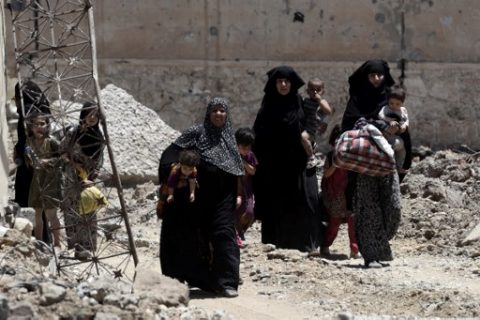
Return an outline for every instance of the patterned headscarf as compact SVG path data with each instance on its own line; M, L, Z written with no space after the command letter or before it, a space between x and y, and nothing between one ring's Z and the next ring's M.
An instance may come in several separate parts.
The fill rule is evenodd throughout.
M200 154L202 160L213 165L226 172L236 176L244 175L244 167L239 153L234 134L229 113L228 101L222 97L214 97L208 104L206 113L204 123L195 125L184 131L174 144L185 149L193 149ZM226 110L226 121L224 126L219 128L214 126L210 120L210 116L215 107L220 105Z

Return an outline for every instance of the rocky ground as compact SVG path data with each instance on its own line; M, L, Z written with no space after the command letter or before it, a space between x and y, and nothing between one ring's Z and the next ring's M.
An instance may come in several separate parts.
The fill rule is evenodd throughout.
M438 152L417 162L401 186L403 197L403 212L402 223L396 237L392 242L395 259L389 267L378 269L363 269L363 260L350 259L346 226L341 229L339 238L333 245L331 258L312 256L293 250L282 250L260 243L259 222L247 234L247 247L242 250L241 276L244 282L240 289L240 297L232 300L212 298L197 292L191 293L190 305L210 309L221 308L238 319L311 319L340 317L344 318L409 317L450 317L473 318L480 317L480 215L478 198L480 190L480 170L476 158L450 151ZM142 255L147 259L157 262L158 256L157 252L158 224L150 234L153 248L145 248ZM154 192L154 186L140 187ZM156 221L151 213L144 213L151 216L150 220Z
M175 281L161 276L158 257L160 221L156 221L155 208L157 184L149 180L156 175L156 163L159 153L178 134L120 89L111 86L101 91L108 98L107 113L114 149L123 151L116 154L116 162L128 186L123 191L140 262L135 285L123 280L112 280L102 276L81 280L77 277L58 276L54 270L51 250L14 229L0 229L0 319L6 319L7 311L12 318L71 319L317 319L322 318L361 319L440 318L450 317L465 318L480 318L480 159L467 148L432 152L425 148L417 150L417 157L413 167L401 186L403 197L402 223L391 245L396 259L387 267L376 269L363 269L363 260L348 259L349 248L345 225L341 230L328 258L306 254L293 250L282 250L260 243L260 224L256 222L247 234L247 246L241 252L241 276L244 284L239 288L240 297L232 299L218 298L197 290L191 290ZM117 239L125 239L127 233L123 229L118 232ZM134 127L128 125L132 120L124 115L131 115L136 121ZM131 135L136 137L134 142L120 138ZM142 126L151 133L142 135ZM111 201L115 204L115 193L111 193Z

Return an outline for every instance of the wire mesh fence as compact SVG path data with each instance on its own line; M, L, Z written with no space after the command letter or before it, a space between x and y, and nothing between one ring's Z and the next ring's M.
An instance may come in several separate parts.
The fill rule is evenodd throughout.
M109 139L105 115L99 95L99 88L96 70L95 32L92 3L88 0L11 0L8 4L11 14L17 76L16 103L19 115L18 142L16 146L17 177L29 176L30 180L16 181L16 194L27 194L24 205L35 208L35 236L41 239L43 225L47 228L57 271L83 279L93 275L108 274L115 278L124 277L133 280L135 266L138 260L123 197L122 189ZM109 165L104 164L104 155L109 157Z

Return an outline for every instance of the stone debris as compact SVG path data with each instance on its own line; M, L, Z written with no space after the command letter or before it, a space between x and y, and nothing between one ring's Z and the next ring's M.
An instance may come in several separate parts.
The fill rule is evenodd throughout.
M401 185L401 190L403 197L402 224L399 229L398 237L416 239L421 245L417 248L423 252L427 251L431 253L445 255L461 255L470 256L473 248L479 245L480 237L480 229L475 229L480 223L480 172L478 163L466 161L469 154L457 153L447 149L428 156L421 161L415 162L413 167Z
M241 250L241 277L244 284L239 289L241 300L246 290L252 299L292 306L304 310L303 319L361 319L440 318L451 317L480 318L480 287L474 285L479 282L480 236L480 168L477 158L449 150L434 152L428 148L419 147L414 165L401 185L403 197L402 223L392 245L395 258L390 267L364 269L362 260L349 259L348 237L343 226L331 250L331 257L327 258L261 243L260 223L256 222L246 234L245 248ZM12 227L25 221L4 217L0 222L0 319L44 319L88 319L234 319L227 310L208 310L194 305L199 301L191 297L188 286L161 274L158 261L161 221L156 221L155 210L157 186L156 181L158 160L163 150L180 134L163 122L154 112L138 103L122 89L109 85L101 92L107 116L107 122L116 163L126 187L123 191L140 260L134 284L100 276L78 282L74 275L59 275L52 269L53 257L50 247L28 236L28 222L20 231ZM28 220L31 213L11 207L12 215ZM99 224L106 235L119 226ZM126 244L126 235L119 232L117 240ZM261 318L276 318L268 314L262 314ZM250 306L236 308L248 312ZM319 166L318 175L323 174Z
M101 98L106 113L107 125L111 146L114 153L115 162L123 183L132 185L144 183L150 181L157 181L158 169L158 161L162 152L180 133L169 126L151 109L139 103L130 95L124 90L110 84L101 90ZM110 167L110 161L106 149L104 155L106 169Z
M41 296L40 299L40 305L44 306L48 306L63 301L66 295L66 288L63 287L52 283L46 282L48 283L42 283L39 287Z
M478 224L465 238L465 239L461 241L462 246L463 245L467 245L471 244L476 243L478 244L480 241L480 224Z

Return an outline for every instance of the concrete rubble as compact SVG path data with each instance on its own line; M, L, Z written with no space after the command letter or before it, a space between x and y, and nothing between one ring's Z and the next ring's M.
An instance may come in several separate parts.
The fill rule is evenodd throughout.
M419 148L412 168L401 186L403 197L402 223L392 245L396 257L391 267L374 270L363 269L361 261L349 259L342 251L348 252L348 241L340 236L332 251L334 258L327 259L260 243L260 225L256 222L246 235L247 247L241 251L241 276L244 282L239 299L251 299L276 304L280 308L285 304L305 310L305 318L372 319L394 319L401 316L416 317L480 317L480 289L463 287L478 282L480 274L478 264L480 257L480 175L478 159L472 159L465 153L448 150L433 152L427 148ZM155 214L157 165L160 153L180 134L168 126L153 112L138 103L122 89L109 85L102 92L115 159L123 180L127 183L124 194L140 259L135 284L99 276L78 282L74 276L60 276L48 269L53 257L50 249L27 235L28 229L17 230L3 220L0 229L0 318L87 319L234 319L229 313L221 308L211 309L199 307L202 298L194 295L185 284L161 275L158 260L160 222L156 222ZM244 289L251 293L251 297L243 295ZM266 315L276 318L275 310ZM26 221L29 214L23 210Z

